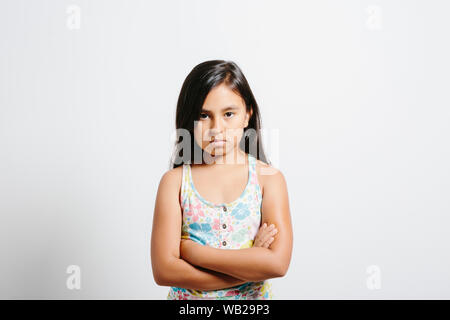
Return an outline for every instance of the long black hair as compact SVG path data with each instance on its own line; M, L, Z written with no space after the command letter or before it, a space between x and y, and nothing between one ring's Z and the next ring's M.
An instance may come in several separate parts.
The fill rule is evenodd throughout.
M178 99L176 113L176 139L174 149L174 153L171 160L170 168L175 168L186 163L197 163L199 158L203 161L203 151L194 138L194 122L199 120L204 101L210 90L223 83L243 98L247 112L253 110L247 126L244 130L239 146L244 152L249 153L266 164L270 164L264 152L260 133L261 125L261 119L258 105L247 81L242 71L235 62L222 60L209 60L201 63L194 67L185 80L182 86ZM181 143L184 138L190 139L190 149L186 150L186 142ZM187 151L188 154L183 154Z

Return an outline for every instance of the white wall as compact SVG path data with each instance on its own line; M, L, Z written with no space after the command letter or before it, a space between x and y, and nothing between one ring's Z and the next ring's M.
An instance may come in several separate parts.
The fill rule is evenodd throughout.
M0 298L79 299L165 299L169 287L159 287L153 281L149 255L153 208L159 180L168 167L175 121L175 103L184 78L197 63L212 59L232 60L239 64L249 81L261 109L264 130L279 130L279 148L269 152L287 179L295 242L290 270L284 278L272 280L276 299L347 299L450 298L449 220L450 164L449 44L448 39L450 3L443 1L259 1L112 1L40 1L8 0L0 3ZM68 290L66 268L72 264L81 267L81 290Z

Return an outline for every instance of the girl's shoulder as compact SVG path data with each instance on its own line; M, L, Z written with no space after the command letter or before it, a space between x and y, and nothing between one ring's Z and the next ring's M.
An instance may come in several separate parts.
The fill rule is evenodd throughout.
M166 180L173 181L178 179L179 178L181 179L183 171L183 165L178 166L178 167L167 170L163 175L161 179L161 180L165 179Z
M182 180L183 169L183 165L167 170L162 176L160 180L159 186L160 188L169 189L180 192L181 188Z
M264 162L260 160L256 159L256 168L258 183L260 184L261 192L262 190L262 195L264 195L264 185L271 183L279 179L280 175L282 178L283 176L280 170L276 168L271 165Z

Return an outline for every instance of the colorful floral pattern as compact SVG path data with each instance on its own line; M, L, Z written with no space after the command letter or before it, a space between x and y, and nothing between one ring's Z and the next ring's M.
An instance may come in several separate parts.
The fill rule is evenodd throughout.
M248 153L249 173L247 185L239 198L229 203L215 204L203 198L196 189L193 182L190 164L183 164L183 170L180 200L183 210L181 238L190 239L200 244L222 249L237 249L250 248L261 224L261 210L262 196L261 189L258 183L256 169L256 158ZM268 280L256 282L251 282L225 289L208 291L171 287L166 299L186 300L191 299L273 299L272 286Z

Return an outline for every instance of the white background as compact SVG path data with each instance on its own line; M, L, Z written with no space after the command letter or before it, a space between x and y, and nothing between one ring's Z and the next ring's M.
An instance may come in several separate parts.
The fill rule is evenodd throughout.
M165 299L169 288L155 285L150 265L150 240L155 197L160 178L167 171L172 150L176 102L183 80L194 66L208 59L234 60L245 73L261 109L263 130L279 130L279 147L266 150L287 179L295 241L290 269L284 278L271 279L276 299L450 299L449 218L450 164L450 124L449 1L431 1L229 1L62 1L2 0L0 12L0 299ZM68 265L81 267L81 290L69 290L66 285Z

